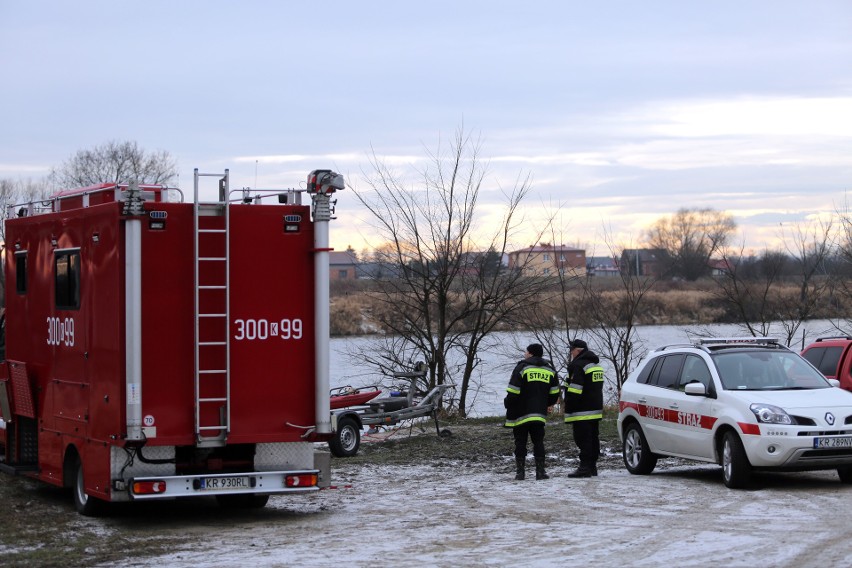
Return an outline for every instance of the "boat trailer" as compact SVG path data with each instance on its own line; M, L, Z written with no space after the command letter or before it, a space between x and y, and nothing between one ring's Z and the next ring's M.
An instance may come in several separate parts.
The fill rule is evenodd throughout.
M448 429L441 430L437 418L440 401L443 394L451 385L437 385L420 397L418 391L418 382L426 377L427 370L426 363L418 362L413 372L397 372L393 374L394 381L409 380L407 390L394 390L385 394L376 386L358 388L344 387L332 389L330 399L333 430L333 435L328 443L332 454L337 457L350 457L356 455L360 446L361 430L364 426L392 426L404 421L432 415L438 437L447 437L452 434Z

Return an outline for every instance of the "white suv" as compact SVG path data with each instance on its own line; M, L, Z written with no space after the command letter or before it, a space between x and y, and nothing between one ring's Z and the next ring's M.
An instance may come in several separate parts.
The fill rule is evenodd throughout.
M837 469L841 482L852 483L852 392L837 388L837 381L829 381L799 355L769 338L735 338L731 339L700 339L693 344L665 346L649 354L622 385L617 429L623 444L623 460L628 472L635 474L651 474L659 457L672 456L722 464L725 485L733 489L748 486L753 469L791 471Z

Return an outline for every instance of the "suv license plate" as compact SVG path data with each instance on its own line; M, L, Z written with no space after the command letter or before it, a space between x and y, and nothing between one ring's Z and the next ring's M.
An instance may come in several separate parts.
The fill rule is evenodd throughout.
M852 448L852 436L846 436L842 437L818 437L814 438L813 446L815 449L832 448Z
M249 489L253 487L251 483L252 480L246 476L238 476L236 477L214 477L202 478L200 486L200 490L234 490Z

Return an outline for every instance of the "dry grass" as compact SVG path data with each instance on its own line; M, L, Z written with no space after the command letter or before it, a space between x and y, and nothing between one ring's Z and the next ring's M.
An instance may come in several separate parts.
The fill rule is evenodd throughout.
M715 323L739 323L737 310L733 310L720 299L719 290L713 281L705 280L696 282L658 282L643 298L634 323L645 325L695 325ZM400 302L394 302L390 295L377 290L375 284L368 281L356 281L332 290L331 327L333 335L352 335L391 331L381 322L398 320ZM540 303L537 313L527 312L525 316L529 323L536 325L559 325L562 308L561 298L552 290ZM771 294L777 305L795 306L798 300L799 289L793 283L775 287ZM616 283L602 280L595 284L608 303L616 309L625 292ZM818 319L842 317L837 297L833 303L826 301L822 309L814 312L811 316ZM582 291L576 288L568 291L568 306L582 306ZM517 322L505 322L505 326L496 329L517 328ZM583 315L575 312L569 315L576 317Z
M676 325L718 322L725 317L725 309L719 305L711 292L703 290L677 290L659 291L651 290L643 300L640 324Z

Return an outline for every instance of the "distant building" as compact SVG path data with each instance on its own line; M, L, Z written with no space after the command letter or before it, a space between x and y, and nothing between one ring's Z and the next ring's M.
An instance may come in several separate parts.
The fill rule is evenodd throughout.
M460 273L470 275L477 276L481 274L485 276L494 276L500 273L504 266L503 254L492 250L483 251L469 251L461 254L461 258Z
M618 259L607 256L600 257L588 257L586 264L587 268L587 273L589 276L604 277L611 277L620 275L620 271Z
M398 265L388 262L369 261L359 263L358 268L357 277L361 279L382 280L395 279L400 277L400 269Z
M586 274L586 261L585 250L561 245L540 244L508 253L508 266L510 270L522 270L525 276L551 276L559 274L566 274L570 276L580 276Z
M350 249L345 251L333 251L329 253L329 273L330 281L349 280L353 280L357 278L358 262L356 253Z
M733 272L734 266L726 259L710 259L708 263L712 276L721 276Z
M663 249L625 249L622 253L620 262L620 266L628 275L635 276L646 276L656 278L661 278L668 268L670 263L670 258L667 251Z

